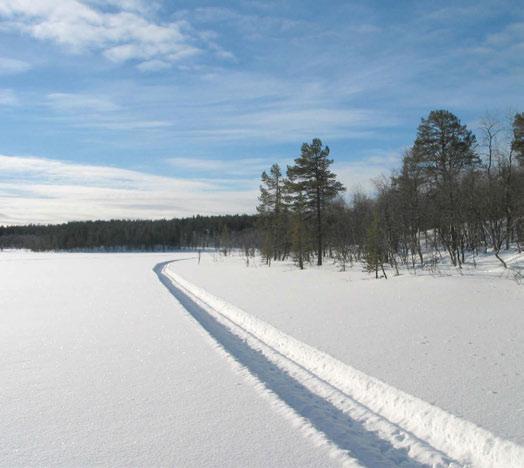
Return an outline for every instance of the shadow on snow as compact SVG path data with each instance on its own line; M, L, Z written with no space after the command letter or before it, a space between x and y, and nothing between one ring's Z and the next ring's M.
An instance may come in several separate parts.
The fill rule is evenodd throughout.
M394 466L413 467L425 466L409 457L405 449L393 447L389 442L380 438L374 433L367 430L360 422L356 421L319 396L313 393L270 361L260 352L252 348L221 324L162 274L162 268L170 262L164 262L154 266L154 271L162 283L191 315L207 332L217 342L239 363L244 367L297 414L305 419L337 447L367 466L374 467Z

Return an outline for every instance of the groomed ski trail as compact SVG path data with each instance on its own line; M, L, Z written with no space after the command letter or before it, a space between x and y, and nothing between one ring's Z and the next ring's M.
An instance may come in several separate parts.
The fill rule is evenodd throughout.
M348 464L370 466L435 466L522 467L524 462L524 447L502 439L473 424L365 374L300 341L187 281L168 267L175 262L166 262L157 265L154 269L160 280L193 317L234 361L247 371L309 428L318 433L320 439L333 446L335 455Z

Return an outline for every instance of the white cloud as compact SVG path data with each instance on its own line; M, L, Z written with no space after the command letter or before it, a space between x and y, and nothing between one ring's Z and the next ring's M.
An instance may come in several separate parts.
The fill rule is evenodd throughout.
M215 56L221 59L227 60L229 61L236 62L237 60L236 56L230 51L224 49L220 47L215 44L214 43L212 48L215 52Z
M383 111L350 106L348 100L357 92L355 87L345 82L341 86L326 80L307 78L303 80L291 81L265 73L241 72L224 69L217 69L195 74L189 83L166 83L162 84L129 82L107 83L97 83L97 88L81 93L54 93L48 96L47 103L61 113L54 117L66 125L84 128L119 130L165 129L161 139L174 138L185 143L199 141L237 141L251 139L279 142L285 141L300 142L316 136L328 140L339 138L370 138L378 128L398 125L398 119ZM172 65L161 61L146 61L139 66L143 72Z
M266 109L261 110L251 109L240 112L233 110L224 109L220 119L206 122L205 117L201 122L206 128L185 131L185 135L193 138L215 140L238 140L254 138L278 142L287 141L304 141L316 136L325 139L352 138L370 138L378 127L386 127L395 125L398 121L378 111L374 112L361 109L343 109L337 108L335 103L315 101L308 106L298 101L281 102L276 100L273 104L266 104Z
M275 131L280 128L284 128L293 130L304 129L308 132L318 130L344 128L372 125L376 120L376 112L359 109L344 109L316 107L312 109L307 108L301 109L270 109L267 111L252 113L249 116L249 121L251 125L255 127L262 126L265 128L273 127ZM392 123L387 121L386 126Z
M205 174L210 173L217 173L228 176L254 175L258 176L262 171L267 169L271 166L272 162L266 159L260 158L249 158L228 160L220 159L207 159L197 158L176 157L165 160L175 168L183 169Z
M61 111L91 111L104 112L117 110L118 106L109 99L105 99L100 97L86 94L62 93L51 93L47 95L48 104L55 109Z
M73 126L80 128L86 127L89 128L96 128L108 130L130 131L135 130L152 130L165 129L173 126L172 122L165 120L142 120L124 116L115 116L115 118L108 118L100 116L96 116L96 118L73 124Z
M196 214L252 213L256 204L258 177L240 180L207 178L191 179L161 176L122 168L73 163L37 157L0 155L0 203L1 209L0 224L52 223L76 220L123 218L166 218L188 216ZM375 188L371 179L390 174L400 163L400 152L388 154L378 152L374 155L355 162L335 162L333 169L350 194L356 190L372 193ZM267 169L268 160L255 158L233 161L215 159L211 160L178 157L168 160L175 168L192 169L203 174L214 171L230 175L249 175L251 171Z
M8 89L0 89L0 105L10 106L18 104L18 99L16 95L12 90Z
M486 43L497 46L512 45L518 42L524 41L524 22L514 22L504 27L501 31L490 34L486 39Z
M4 27L23 32L41 40L48 40L68 47L74 51L81 51L85 49L102 50L105 56L116 62L162 60L169 63L173 63L198 52L198 48L191 43L192 39L188 32L189 26L186 21L162 23L149 19L143 14L146 9L144 2L130 0L126 1L113 1L109 4L117 8L116 12L103 11L78 0L3 0L0 4L0 16L4 16ZM98 1L90 3L95 5L102 4Z
M143 14L148 14L158 9L159 5L157 0L86 0L86 4L87 3L97 6L110 6L128 11L131 11Z
M30 69L31 65L27 62L16 59L9 58L5 57L0 57L0 75L16 74L24 72Z
M195 9L188 14L198 22L207 23L226 22L233 23L243 32L245 38L250 38L259 37L264 34L267 35L290 30L294 28L306 26L311 26L311 23L301 20L297 20L284 17L264 14L245 14L230 8L218 7L201 7Z
M67 122L71 126L77 128L88 128L129 131L136 130L146 130L163 129L173 126L172 122L166 120L152 119L146 119L139 115L135 115L124 107L116 103L106 95L97 94L69 93L51 93L46 96L45 104L57 112L57 120Z
M239 188L215 181L191 180L159 176L120 168L72 163L43 158L0 155L0 203L2 207L3 223L12 224L39 223L53 223L73 220L124 218L157 218L209 214L252 212L257 196L255 188Z
M149 60L141 63L136 67L141 71L146 72L150 72L162 70L167 69L171 67L171 65L169 62L162 60L154 59L156 60Z
M399 168L401 159L401 151L393 153L387 153L379 152L366 158L357 161L347 162L339 162L335 161L333 169L340 181L345 185L348 194L358 191L362 191L368 194L375 192L375 186L373 180L385 176L389 176L392 171Z

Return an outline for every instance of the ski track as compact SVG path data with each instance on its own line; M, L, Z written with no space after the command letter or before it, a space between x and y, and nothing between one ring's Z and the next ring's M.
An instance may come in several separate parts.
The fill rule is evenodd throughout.
M271 394L275 395L302 423L307 432L316 431L318 441L332 446L334 455L346 464L376 467L383 466L451 466L522 467L524 456L524 448L499 438L473 424L456 417L370 377L299 341L186 281L167 267L174 262L164 262L156 266L154 270L160 280L227 355L245 370ZM383 402L377 406L373 399L360 398L363 391L372 394L383 392ZM340 367L349 372L341 378ZM390 407L407 406L392 412ZM348 391L347 379L355 391Z
M336 449L334 456L338 458L345 464L356 466L391 466L416 467L440 464L435 462L426 464L418 462L410 458L405 447L395 447L388 441L365 429L366 422L366 410L355 402L345 401L347 397L289 360L279 353L266 346L255 337L246 332L224 317L219 320L205 304L173 283L170 279L165 277L161 269L156 271L163 283L191 315L223 349L230 356L245 369L272 394L285 404L302 420L307 422L325 438L325 442L332 444ZM338 405L345 404L347 410L355 412L355 419L330 402L338 399ZM395 426L391 430L396 434L399 442L403 441L404 437Z

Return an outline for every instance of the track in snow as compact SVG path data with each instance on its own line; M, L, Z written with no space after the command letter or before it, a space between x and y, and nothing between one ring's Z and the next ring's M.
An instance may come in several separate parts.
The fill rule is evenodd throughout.
M461 457L462 464L427 441L388 419L379 411L374 411L360 401L341 389L337 382L326 377L329 373L317 372L299 362L292 353L285 353L286 347L278 344L278 336L303 346L307 352L310 348L242 311L235 310L245 320L235 320L235 313L223 313L225 303L170 272L167 268L169 261L156 266L155 271L161 281L216 342L238 363L246 369L273 394L296 414L308 423L343 454L346 461L367 466L461 466L472 461L471 457ZM265 340L268 330L276 333L278 346L272 346L275 339ZM515 447L510 443L510 463ZM494 443L506 442L494 437ZM261 324L267 328L258 333ZM462 422L449 414L450 419ZM485 466L492 465L488 461Z

